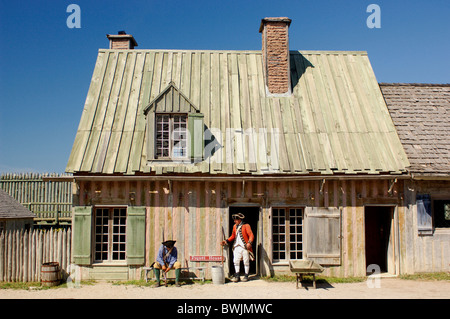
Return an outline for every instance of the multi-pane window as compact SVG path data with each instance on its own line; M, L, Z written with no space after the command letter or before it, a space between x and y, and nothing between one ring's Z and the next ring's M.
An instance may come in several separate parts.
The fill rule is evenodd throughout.
M156 114L156 128L155 153L157 158L170 158L174 159L181 158L186 158L187 154L187 116L182 114Z
M434 200L434 226L437 228L449 228L450 226L450 200Z
M120 261L126 259L126 208L97 208L95 216L95 261Z
M302 259L303 255L303 208L273 208L272 230L273 234L273 261Z
M157 115L156 118L156 157L169 157L170 151L170 115Z

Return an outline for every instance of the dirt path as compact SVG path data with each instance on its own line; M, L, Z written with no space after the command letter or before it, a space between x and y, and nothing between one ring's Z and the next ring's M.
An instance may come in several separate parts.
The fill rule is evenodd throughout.
M395 278L382 278L379 283L379 287L376 287L376 282L367 282L339 284L318 284L316 290L311 287L296 289L295 283L289 282L268 282L261 280L250 280L249 282L227 283L223 285L207 284L188 284L178 288L174 286L154 288L150 287L140 287L128 285L116 285L109 283L98 283L91 285L83 285L78 288L63 288L22 290L0 289L0 299L115 299L247 299L355 299L450 299L450 281L419 281L403 280Z

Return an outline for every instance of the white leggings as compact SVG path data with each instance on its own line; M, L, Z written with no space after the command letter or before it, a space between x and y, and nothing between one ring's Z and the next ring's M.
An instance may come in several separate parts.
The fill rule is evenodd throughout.
M247 250L240 246L236 246L233 250L234 257L233 262L234 262L235 272L238 273L240 272L240 262L242 259L244 263L245 273L247 274L249 273L250 263L249 254Z

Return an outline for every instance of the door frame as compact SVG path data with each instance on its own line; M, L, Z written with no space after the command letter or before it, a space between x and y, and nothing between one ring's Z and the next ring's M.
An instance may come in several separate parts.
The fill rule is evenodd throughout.
M386 273L393 275L398 275L400 267L399 252L399 240L398 211L398 205L394 204L365 204L364 207L363 221L364 247L364 251L365 271L367 274L367 267L368 267L366 259L366 236L365 232L366 224L366 207L378 207L384 209L390 209L389 215L390 223L390 232L389 237L388 244L386 248L387 252L386 263Z
M262 220L263 216L262 209L262 205L259 203L247 203L237 202L228 205L227 210L227 215L226 232L227 230L226 236L227 238L231 235L232 227L230 222L231 218L231 209L240 208L258 208L258 214L256 222L256 227L252 227L252 231L254 234L256 230L256 240L253 246L253 250L255 257L256 275L259 276L260 274L260 266L261 252L260 252L263 240L262 239L262 233L263 235L262 226L263 222ZM233 261L233 256L231 252L231 248L226 251L228 260L227 264L232 266L233 268L228 267L230 275L234 270Z

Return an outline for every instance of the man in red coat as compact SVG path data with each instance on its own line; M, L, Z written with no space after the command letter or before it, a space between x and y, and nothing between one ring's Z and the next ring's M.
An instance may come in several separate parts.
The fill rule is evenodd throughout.
M243 260L245 273L243 281L248 281L249 272L250 266L250 259L254 261L254 257L252 249L252 244L254 240L254 236L251 229L250 225L243 222L243 219L246 217L241 213L231 215L235 224L233 227L233 231L230 237L222 242L222 246L233 243L233 251L234 259L233 259L235 270L235 274L232 279L232 281L237 282L240 280L240 261Z

